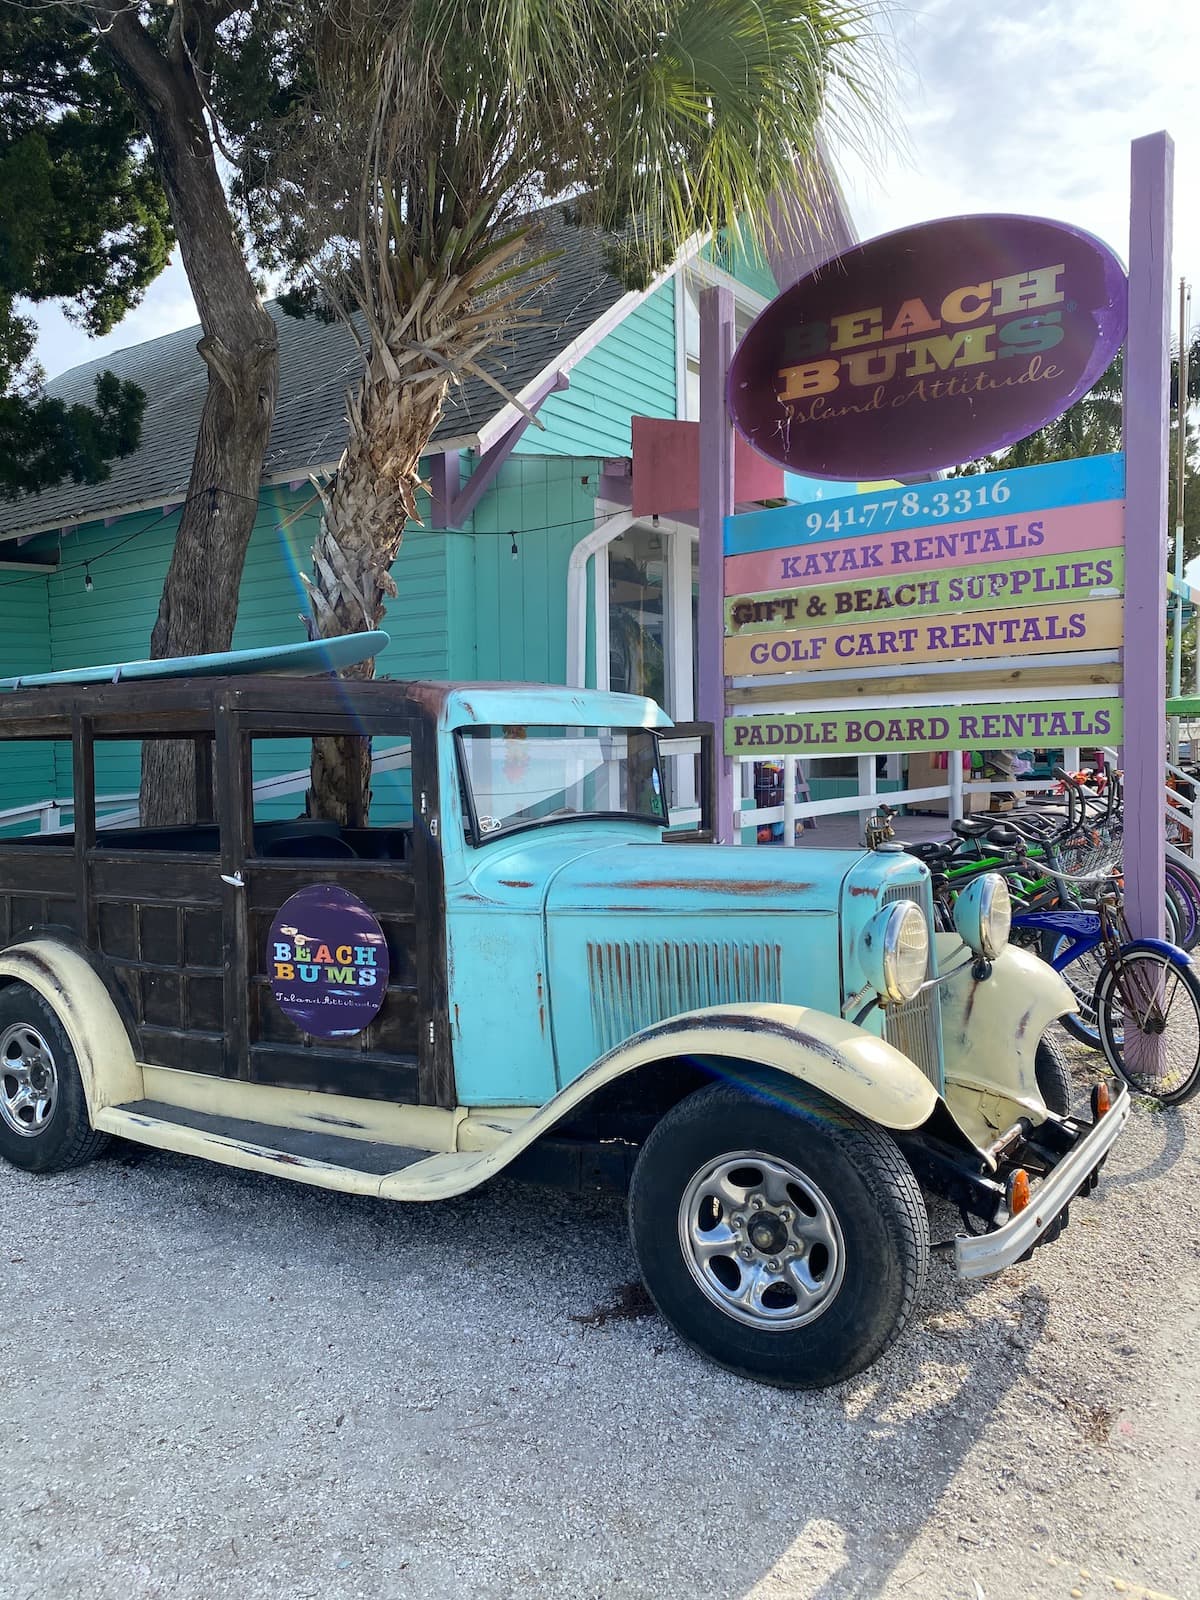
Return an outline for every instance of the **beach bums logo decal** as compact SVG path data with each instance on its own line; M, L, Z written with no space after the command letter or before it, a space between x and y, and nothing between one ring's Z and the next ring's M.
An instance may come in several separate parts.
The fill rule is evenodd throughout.
M823 264L774 300L752 325L735 354L727 383L730 414L747 441L769 459L796 473L843 480L903 477L951 466L1014 443L1061 414L1092 387L1112 360L1125 334L1127 305L1125 271L1110 250L1088 233L1040 218L983 214L925 223L868 241Z
M328 1038L352 1036L362 1032L379 1012L385 997L390 967L385 936L375 916L359 898L334 884L310 886L289 898L279 911L271 927L267 952L267 970L275 998L283 1012L306 1034Z

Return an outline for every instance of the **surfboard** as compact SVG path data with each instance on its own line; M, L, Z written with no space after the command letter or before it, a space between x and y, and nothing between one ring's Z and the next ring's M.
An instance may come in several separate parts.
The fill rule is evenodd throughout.
M0 690L20 690L34 687L88 685L180 677L239 676L257 673L290 676L309 676L331 672L358 663L382 652L391 640L389 634L380 630L274 647L241 650L158 660L139 660L0 679Z

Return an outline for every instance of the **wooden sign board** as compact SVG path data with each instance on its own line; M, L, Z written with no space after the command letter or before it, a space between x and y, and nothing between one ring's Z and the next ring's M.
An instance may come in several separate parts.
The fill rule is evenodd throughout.
M1115 659L1124 637L1124 462L1119 454L880 491L813 506L795 505L727 519L725 540L725 675L746 685L769 678L782 702L811 698L818 675L890 666L907 684L936 668L938 689L950 702L979 699L979 668L1054 657L1056 688L1086 683L1097 660ZM853 738L834 716L834 729L806 748L824 753L955 748L955 733L935 720L919 742L890 736L876 745ZM979 735L962 732L958 748L1089 743L1090 734L1030 736L1032 724L998 723L979 707ZM731 719L728 753L748 750L747 717ZM976 685L964 696L950 667L960 661ZM879 717L889 726L887 677L878 686ZM1116 734L1096 727L1095 740L1112 744ZM1041 683L1030 706L1041 706L1048 687ZM849 721L872 726L858 711Z
M785 754L821 755L912 753L932 750L1094 745L1119 743L1123 736L1121 699L1115 697L907 708L864 708L851 711L817 711L727 718L725 726L725 747L727 755L770 758Z

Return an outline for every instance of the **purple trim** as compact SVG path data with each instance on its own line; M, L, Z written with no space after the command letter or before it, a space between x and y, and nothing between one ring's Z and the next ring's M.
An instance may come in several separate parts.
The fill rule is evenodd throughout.
M431 527L444 528L451 526L454 501L461 488L460 451L456 449L442 452L433 456L430 465L431 504L430 517Z
M1126 459L1125 730L1125 906L1134 937L1162 938L1165 930L1162 886L1164 869L1165 675L1167 558L1166 553L1171 315L1171 250L1173 143L1164 131L1135 140L1131 147L1129 323L1124 372L1124 416Z
M443 458L453 456L454 463L446 462L445 473L439 484L436 456L431 467L431 477L433 488L431 526L457 529L470 517L530 424L530 417L522 415L479 459L465 486L458 488L456 479L458 451L445 452ZM570 388L570 379L565 373L556 372L541 383L524 403L534 414L552 393Z
M598 499L623 509L632 509L632 478L625 474L616 475L604 471L600 477L597 495Z
M698 667L698 720L713 722L718 748L714 823L718 842L731 843L734 798L731 760L723 753L726 686L724 673L723 542L725 518L734 512L734 433L725 404L726 384L735 341L734 297L729 287L701 289L699 300L700 330L700 425L699 597L696 648Z

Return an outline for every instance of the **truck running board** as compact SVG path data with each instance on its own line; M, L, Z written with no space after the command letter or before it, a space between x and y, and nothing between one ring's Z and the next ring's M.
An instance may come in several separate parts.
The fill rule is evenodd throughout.
M222 1116L150 1100L99 1109L93 1120L97 1129L135 1142L339 1191L401 1198L430 1199L474 1187L470 1170L482 1161L478 1154L445 1155L418 1149Z

